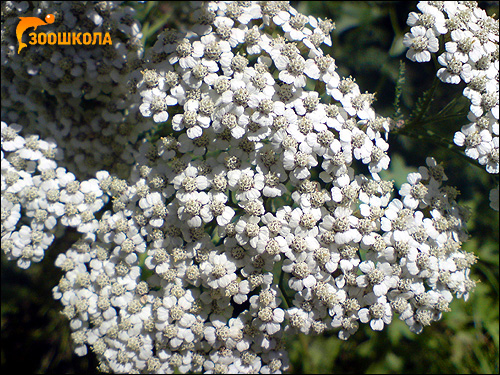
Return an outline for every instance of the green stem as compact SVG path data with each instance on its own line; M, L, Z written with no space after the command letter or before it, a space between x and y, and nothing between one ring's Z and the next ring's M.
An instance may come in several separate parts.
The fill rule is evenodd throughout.
M143 41L144 45L147 45L148 40L152 37L157 34L158 30L160 30L167 22L172 16L172 14L170 13L165 13L161 18L153 22L147 22L143 27Z
M429 109L430 108L430 104L433 99L433 97L439 83L439 79L435 75L430 89L429 90L425 95L425 100L421 106L419 111L416 116L411 123L413 124L421 122L422 119Z
M462 92L460 92L456 94L456 96L437 113L436 117L438 117L445 113L449 112L450 108L451 108L455 105L456 105L459 100L464 99Z
M282 295L283 296L286 307L288 310L292 304L289 298L286 293L283 283L284 277L284 273L282 269L280 269L280 276L278 285Z
M440 146L453 152L462 158L471 165L473 165L482 170L485 169L466 155L457 149L457 146L453 143L444 138L443 138L433 131L429 130L423 130L418 133L406 128L402 128L397 134L407 136L414 139L423 140L434 144Z
M394 5L391 5L389 8L389 14L391 25L394 31L395 36L397 37L403 34L402 33L402 32L398 22L397 16L397 12Z
M302 348L304 356L303 363L308 364L312 367L314 367L314 365L311 359L311 356L309 351L309 347L310 337L303 334L299 333L299 338ZM304 368L305 371L312 373L316 373L316 371L310 371L315 369L310 369Z
M466 117L467 113L463 112L459 113L457 113L448 115L431 117L427 118L425 122L428 124L436 122L441 122L445 120L462 120ZM424 126L426 124L421 123L420 125Z

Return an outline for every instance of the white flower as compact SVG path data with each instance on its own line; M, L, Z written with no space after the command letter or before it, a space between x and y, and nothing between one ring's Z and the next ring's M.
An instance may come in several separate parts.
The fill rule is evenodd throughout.
M359 318L362 323L366 323L370 322L370 327L375 331L379 331L383 330L385 324L390 324L392 320L392 309L385 296L377 296L372 293L370 293L364 296L364 300L370 307L360 309L358 313Z
M276 333L281 330L281 324L284 320L285 312L280 308L267 306L260 309L257 314L258 318L254 321L258 329L272 335Z
M208 223L215 217L217 222L219 226L224 226L230 223L236 212L230 207L226 205L228 199L227 195L221 192L213 191L208 192L210 199L209 203L203 206L200 211L200 214L204 222Z
M403 198L403 202L405 206L411 209L417 209L421 202L430 203L425 199L428 194L428 188L420 182L422 179L422 174L414 172L408 174L407 179L408 183L403 183L399 192Z
M342 245L332 244L331 246L333 252L338 251L341 257L338 263L341 270L345 273L347 273L352 270L359 265L360 261L357 253L358 249L357 247L347 244Z
M337 87L340 82L340 77L336 70L337 67L333 58L329 55L317 54L314 58L319 70L319 75L318 79L322 81L326 84L328 91L333 89Z
M361 233L356 229L359 221L358 218L352 215L352 210L349 208L340 206L335 209L333 216L328 214L323 216L320 226L324 231L333 231L335 234L335 244L346 244L352 241L358 243L362 238Z
M393 276L393 271L390 263L384 262L380 262L376 264L372 261L368 260L369 261L364 261L359 264L359 268L364 274L356 278L356 281L359 287L364 288L370 286L373 288L374 295L378 297L385 296L390 289L397 286L398 278L397 276Z
M389 165L388 142L389 120L375 115L372 94L362 92L352 77L340 79L334 59L319 49L323 43L330 45L333 22L301 14L286 2L242 2L181 4L199 24L182 31L164 30L150 49L139 45L142 34L129 9L86 2L77 11L100 29L110 20L125 37L95 61L92 49L58 51L48 60L39 55L40 65L25 60L25 72L6 67L10 74L3 88L2 113L11 121L30 124L28 131L37 134L21 136L21 125L2 123L2 247L8 259L25 268L42 259L46 250L65 227L74 227L83 237L55 259L64 276L52 293L65 307L77 354L84 355L90 345L106 371L132 373L199 373L279 373L288 369L288 359L280 341L291 330L318 334L337 327L342 340L355 333L360 321L379 331L391 322L393 310L416 332L440 317L454 296L467 298L474 283L468 278L474 257L461 250L466 212L455 204L456 192L441 185L447 179L443 167L428 157L427 165L410 174L399 190L400 198L392 200L393 183L377 175ZM469 122L455 136L455 143L491 173L498 173L498 40L497 23L472 2L422 2L407 18L412 31L403 37L410 61L427 62L439 48L438 36L446 43L439 78L452 83L467 82L463 95L470 100ZM73 30L78 18L70 3L57 2L65 28ZM7 3L7 27L18 21L12 10L22 15L29 5ZM279 284L287 283L294 306L281 307ZM44 86L54 101L34 100L37 83L52 83ZM6 37L5 62L15 57L15 46ZM63 156L55 141L41 139L50 132L64 148L64 167L57 167ZM498 187L490 192L491 207L498 210ZM28 73L35 89L18 86ZM92 106L80 106L80 98L91 100ZM101 161L110 168L95 173ZM25 106L27 117L18 112L19 103Z
M164 92L155 87L154 88L140 92L143 98L143 102L139 108L141 113L144 117L148 117L153 116L153 120L158 123L159 122L165 122L169 117L168 106L172 106L177 104L177 99L170 95L168 95Z
M311 254L304 252L299 254L294 260L286 259L283 262L282 270L292 275L292 276L289 280L288 284L290 288L298 292L305 288L312 288L317 282L315 275L317 271L317 266L311 255Z
M279 76L280 80L288 84L292 84L298 88L304 87L306 84L306 76L316 79L319 78L320 71L313 59L309 59L305 60L301 55L296 55L292 57L288 57L281 54L276 56L275 61L274 59L276 65L280 71Z
M70 203L76 205L82 204L84 198L84 194L80 190L80 184L77 180L76 182L73 174L70 174L72 181L68 181L66 185L61 191L59 199L63 203Z
M493 174L499 174L499 137L494 137L492 141L489 144L489 150L486 154L479 156L478 160L481 165L486 165L486 172Z
M371 156L368 167L371 173L377 173L383 170L386 170L389 166L390 161L390 157L386 153L390 145L382 138L377 138L373 147L371 151ZM366 160L361 160L365 163L366 163Z
M206 176L198 175L198 169L193 166L188 166L185 170L173 178L172 182L174 186L177 191L176 195L183 194L188 194L197 190L204 190L208 188L210 183Z
M300 149L298 151L289 149L284 151L283 156L283 167L287 170L291 170L291 176L296 180L302 180L310 177L310 169L316 166L318 162L315 155L305 152Z
M394 235L396 241L402 240L406 238L408 234L407 231L413 227L415 223L412 210L405 209L403 203L397 199L393 199L389 204L387 208L384 213L384 217L381 218L381 228L384 232L388 232L393 231Z
M317 222L322 219L322 211L318 208L305 208L296 207L290 214L289 222L289 226L292 233L298 236L305 237L309 236L313 237L317 235L318 231Z
M209 128L211 121L210 114L202 111L202 101L191 99L184 104L184 113L175 115L172 120L172 128L176 131L180 131L186 127L188 137L192 139L197 138L201 136L204 128ZM209 101L209 96L204 100Z
M366 119L375 120L375 113L371 105L374 99L374 95L366 93L365 94L355 95L346 95L342 98L341 103L345 111L351 116L358 116L362 120L368 120Z
M44 158L42 151L48 148L48 144L46 141L40 140L38 135L32 135L28 137L27 136L25 141L24 146L17 151L19 156L24 159L28 160L32 160L36 161L43 160ZM17 138L15 138L14 143L8 143L8 147L15 147L15 144L19 142Z
M216 133L220 133L225 131L227 128L230 132L231 136L235 139L241 139L245 136L247 128L250 122L250 117L248 113L244 110L242 106L235 106L232 104L221 107L216 111L212 125L212 127Z
M300 41L307 36L312 34L311 30L304 26L309 22L309 18L314 18L312 16L308 17L302 14L298 13L292 15L287 21L281 24L282 29L285 33L285 35L288 39Z
M206 66L207 65L200 62L191 69L186 71L182 76L183 81L192 89L197 89L201 87L203 83L210 84L216 80L218 76L216 73L218 69L218 64Z
M421 175L423 180L429 180L434 181L440 184L444 181L449 180L444 172L444 169L442 165L437 163L433 157L427 157L426 160L427 167L422 167L424 166L419 167L418 171Z
M498 85L498 81L496 85L496 90L492 91L487 91L481 94L477 93L477 92L472 94L470 99L471 101L470 111L477 117L481 117L484 113L488 115L493 117L498 123L499 115L499 102ZM487 89L489 88L487 85Z
M325 247L321 247L315 250L313 256L314 259L322 271L331 274L337 270L339 264L340 258L340 254L334 251L332 252L329 248Z
M179 201L181 204L177 211L179 219L186 222L188 226L193 227L200 227L203 222L201 213L203 208L209 204L210 200L209 195L205 192L194 191L189 194L182 195L179 199Z
M12 233L9 240L9 247L11 247L9 256L17 258L17 264L20 268L25 269L29 268L32 262L40 262L43 258L45 249L51 244L54 237L53 235L44 234L43 232L34 230L30 227L23 225L19 230ZM33 240L36 236L40 236L40 243L35 243Z
M459 60L463 63L467 63L470 58L473 62L477 62L485 53L478 39L474 37L473 33L467 30L452 30L451 35L452 41L445 43L445 48L447 52L451 53Z
M243 79L247 81L249 85L253 86L263 94L265 98L272 98L275 92L275 87L276 82L273 76L269 71L269 68L273 61L268 57L264 56L260 56L257 60L256 65L249 67L245 67L243 73Z
M441 68L437 71L437 76L442 82L454 84L459 84L462 80L467 83L472 79L472 67L468 63L464 63L454 54L449 52L445 52L438 57L438 62L445 67Z
M235 336L235 329L231 330L226 323L220 320L213 320L210 326L205 327L204 332L204 336L207 342L212 346L217 348L223 344L225 345L227 341L231 339L231 336Z
M262 195L266 197L275 197L282 196L287 190L286 186L282 183L287 180L287 176L286 172L282 172L278 171L278 172L271 171L266 174L264 179L265 185L262 191ZM282 167L277 165L276 164L277 168Z
M249 107L255 110L251 116L250 119L254 122L262 127L268 127L273 124L273 120L276 115L274 111L275 102L270 99L274 93L274 88L267 98L264 93L259 94L251 95L249 102Z
M282 236L278 236L270 237L268 228L263 228L259 234L259 239L256 246L257 252L261 254L264 253L269 256L274 257L274 260L280 260L281 258L280 254L283 253L287 254L290 250L287 243L286 239Z
M311 326L313 322L313 312L307 312L300 308L292 307L286 310L286 317L289 322L287 328L292 328L297 330L305 334L309 333Z
M491 148L491 133L486 129L482 130L477 127L476 123L472 123L467 125L462 126L461 131L455 133L454 138L454 143L459 146L463 147L464 146L466 147L465 152L467 156L473 159L477 159L481 156L485 155L490 152Z
M278 307L280 300L276 297L277 293L274 287L262 290L259 295L255 295L250 298L251 309L257 311L253 313L258 316L253 322L257 327L261 331L267 332L270 336L276 333L281 329L281 324L284 319L285 313L282 309Z
M13 204L12 202L5 198L3 193L1 197L2 217L2 242L4 234L8 233L13 232L21 216L21 206L19 203Z
M235 226L236 234L236 238L239 244L243 246L248 243L255 248L257 244L258 240L258 236L260 232L261 228L258 224L260 221L260 217L256 216L251 216L245 215L239 217L237 221Z
M158 192L151 192L145 197L140 199L139 206L143 209L143 213L145 217L149 218L149 224L155 227L162 227L166 213L165 207L163 203L163 199L162 195Z
M196 44L192 44L186 37L178 43L176 48L176 52L172 54L169 58L169 62L174 65L174 64L178 63L182 69L192 68L196 65L199 60L203 55L204 51L204 45L200 43Z
M203 49L203 54L201 62L203 65L208 67L209 71L215 72L219 69L218 62L224 67L229 65L233 56L230 43L226 40L221 40L212 33L201 36L200 41L193 41L193 50L198 50Z
M249 374L259 373L262 366L261 358L256 354L250 351L246 352L243 352L239 358L236 358L233 364L229 365L228 369L228 373L232 373Z
M240 28L234 27L234 21L227 17L216 17L214 23L216 35L223 40L227 40L231 47L235 47L243 42L245 38L245 31Z
M435 36L433 31L422 26L415 26L410 29L410 33L406 33L403 39L403 44L410 49L406 52L406 57L412 61L421 62L426 62L431 60L431 53L436 53L439 49L439 41Z
M448 30L446 26L446 20L444 14L438 9L433 6L428 6L422 7L420 4L416 6L422 11L422 15L415 12L410 12L408 16L407 23L410 26L422 26L428 29L432 29L436 36L442 34L446 34Z
M321 189L323 190L318 191L315 186L313 191L307 190L303 192L296 191L292 193L292 199L299 204L301 208L305 209L314 208L321 208L325 202L331 201L330 195L326 189ZM308 179L303 181L308 182Z
M1 124L1 144L2 150L12 152L23 148L25 143L25 139L17 134L22 130L22 126L17 124L13 124L9 125L2 121ZM3 161L3 155L2 158Z
M103 191L100 189L98 180L94 178L88 180L82 181L80 185L80 190L84 195L84 204L89 208L91 212L95 212L101 209L103 205L107 202L108 197L103 195Z
M269 39L269 36L266 34L261 34L258 25L253 25L251 29L246 28L242 29L245 31L244 42L245 47L246 45L246 50L249 55L256 55L261 53L264 45L266 44L266 39Z
M374 146L372 142L366 134L358 128L353 128L351 134L348 140L340 140L344 148L351 146L353 151L353 156L358 160L362 160L364 164L368 164L371 160L372 154L372 150Z
M417 251L414 251L414 247L410 247L410 251L408 253L406 257L406 263L405 265L409 273L414 276L418 276L420 278L426 278L431 279L431 277L437 276L439 271L439 267L437 258L433 256L429 255L429 245L423 244L419 245Z
M232 281L236 280L236 266L228 260L226 254L219 254L211 252L208 260L200 264L201 277L208 286L213 289L222 288L226 288Z
M247 169L241 170L237 169L229 172L228 175L228 183L231 191L235 191L235 196L238 201L245 201L258 199L261 195L261 191L264 187L265 176L260 173L255 173L252 169L248 168Z
M263 16L261 11L261 7L259 4L251 2L252 3L246 4L240 9L242 10L237 19L242 25L246 25L251 21L254 19L261 19Z

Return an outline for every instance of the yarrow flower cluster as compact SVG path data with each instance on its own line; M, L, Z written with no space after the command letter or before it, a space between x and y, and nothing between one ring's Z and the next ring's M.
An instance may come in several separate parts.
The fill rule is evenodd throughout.
M153 45L144 51L139 42L141 32L129 9L115 2L62 2L29 4L6 1L5 35L14 26L16 9L41 14L55 6L62 25L86 24L101 30L115 30L112 39L122 38L107 51L53 49L50 56L39 55L41 67L17 56L11 38L2 43L2 87L12 98L2 106L2 228L2 250L22 268L42 259L44 252L65 227L75 228L82 236L57 258L55 265L65 273L53 291L70 323L76 355L95 352L103 372L189 373L281 373L289 367L282 335L297 332L316 335L334 330L345 341L364 323L379 332L397 316L416 334L447 312L454 297L467 299L475 283L468 275L477 258L460 247L468 237L465 226L469 213L455 201L459 191L447 185L444 169L432 156L395 193L392 181L384 181L378 173L389 167L388 138L390 119L377 115L372 107L374 94L363 93L353 77L339 77L334 58L324 53L320 46L330 44L334 22L301 14L286 2L210 2L190 8L195 23L189 31L163 30ZM432 5L421 5L425 16L412 15L412 58L421 62L437 50L436 37L452 27ZM477 116L484 132L496 132L498 173L498 94L495 114L494 105ZM58 113L51 121L47 108L32 99L46 88ZM478 11L471 10L478 34L491 22ZM495 65L494 51L482 53L477 47L463 64L480 61L485 53ZM77 166L87 146L94 156L92 169ZM123 167L105 170L107 157L116 157ZM477 152L480 157L493 140L485 135ZM31 135L41 122L47 125L42 136ZM449 13L462 11L462 4L447 8ZM16 115L15 109L22 104L27 116ZM486 82L480 96L494 90ZM495 44L489 31L481 38ZM309 90L316 82L324 91ZM474 76L495 78L484 71ZM67 59L73 69L60 68Z
M431 53L442 52L437 58L438 63L443 66L437 72L437 77L444 83L455 84L466 83L463 94L471 102L468 117L469 122L456 132L453 140L456 145L465 148L465 154L483 165L488 173L499 175L499 52L498 48L499 34L499 20L491 17L474 2L421 1L417 6L421 13L410 12L407 22L411 27L411 32L406 34L403 43L409 49L406 56L412 61L425 62L431 60ZM490 206L498 211L498 188L490 190ZM440 43L444 43L444 50L440 50Z
M10 124L15 123L23 126L26 132L38 134L43 138L53 138L66 157L60 162L80 179L88 179L102 168L125 177L133 162L130 145L136 142L140 134L150 128L148 122L137 120L138 105L130 94L130 90L134 89L132 72L140 66L143 53L142 36L139 22L134 19L134 10L115 1L90 2L74 1L43 2L5 1L2 5L2 42L1 55L2 77L2 120ZM54 15L54 24L44 26L43 31L48 35L52 33L71 35L76 34L109 35L113 44L77 45L30 45L19 53L16 31L20 16L44 18L49 13ZM25 39L29 40L28 35L33 29L25 31Z

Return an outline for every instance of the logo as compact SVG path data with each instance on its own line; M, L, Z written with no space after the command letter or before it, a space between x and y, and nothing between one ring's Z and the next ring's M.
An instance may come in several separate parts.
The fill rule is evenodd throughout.
M55 33L51 32L47 33L42 32L37 34L37 33L32 32L28 34L30 38L29 44L34 45L38 44L43 45L47 44L52 45L88 45L92 44L105 45L107 44L112 45L112 41L109 32L104 33L100 32L87 33L77 32L59 32ZM52 14L46 14L45 21L36 17L19 17L20 21L16 29L16 34L18 42L18 53L19 55L22 49L28 46L27 44L22 42L22 38L25 31L29 28L34 28L35 31L38 26L42 26L54 23L56 17Z
M22 42L22 37L25 30L32 27L36 30L38 26L50 24L54 23L55 17L53 14L49 14L45 17L45 21L42 20L36 17L19 17L20 21L16 29L16 34L18 41L19 45L18 50L18 55L22 49L28 45Z

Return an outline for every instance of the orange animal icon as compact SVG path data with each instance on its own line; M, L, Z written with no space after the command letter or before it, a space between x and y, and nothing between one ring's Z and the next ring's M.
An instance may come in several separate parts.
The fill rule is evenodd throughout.
M20 21L16 29L16 34L19 44L18 55L22 49L28 45L22 42L22 37L25 30L32 27L36 30L38 26L50 24L54 23L55 17L52 13L45 16L45 22L39 18L35 17L19 17Z

